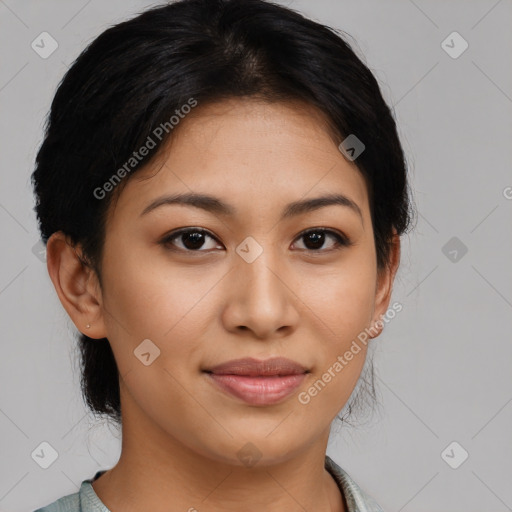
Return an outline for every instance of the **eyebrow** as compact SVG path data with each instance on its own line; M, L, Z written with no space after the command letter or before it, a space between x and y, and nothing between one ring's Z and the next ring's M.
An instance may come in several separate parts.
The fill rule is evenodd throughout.
M139 216L141 217L158 208L164 205L185 205L199 208L211 213L226 216L232 216L236 214L237 210L220 199L211 195L194 193L184 193L158 197L145 207ZM353 200L342 194L328 194L320 197L292 202L284 208L281 217L282 220L317 210L321 208L333 205L338 205L346 207L350 209L359 215L363 221L362 212L358 205Z

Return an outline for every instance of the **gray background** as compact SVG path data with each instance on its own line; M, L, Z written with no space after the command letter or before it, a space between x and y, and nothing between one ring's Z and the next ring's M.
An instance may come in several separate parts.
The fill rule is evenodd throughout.
M304 1L282 2L319 21L348 32L359 44L355 49L379 79L386 100L393 106L410 167L412 185L419 214L416 230L403 240L402 264L391 299L403 303L403 309L374 342L381 406L369 423L332 434L327 452L388 511L512 511L512 352L511 221L512 99L512 4L511 0L447 1ZM3 336L0 363L0 432L1 436L0 507L2 511L30 510L77 490L80 481L116 464L120 448L119 433L88 415L80 395L77 357L73 340L75 329L59 302L38 249L38 236L29 177L42 135L43 121L58 83L72 61L91 39L110 26L153 4L142 1L30 1L0 0L0 32L2 64L0 70L0 126L1 154L0 223L2 242L0 273L0 313ZM44 440L58 451L58 460L44 470L30 456ZM30 45L45 30L59 43L56 52L43 60ZM449 466L440 454L455 440L470 456L456 470ZM470 44L458 58L451 58L440 44L455 30ZM461 448L449 452L451 464L460 462ZM457 51L460 42L449 43Z

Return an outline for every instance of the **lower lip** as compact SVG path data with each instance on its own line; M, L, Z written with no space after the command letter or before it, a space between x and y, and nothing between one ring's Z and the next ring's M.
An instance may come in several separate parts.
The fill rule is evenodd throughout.
M252 405L269 405L277 403L287 398L298 388L305 378L307 374L302 374L282 376L267 376L255 377L235 375L223 375L208 373L209 378L224 391Z

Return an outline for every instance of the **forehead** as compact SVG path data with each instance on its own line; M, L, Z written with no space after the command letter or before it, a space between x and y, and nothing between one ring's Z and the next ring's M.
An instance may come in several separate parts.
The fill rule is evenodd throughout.
M203 192L222 197L229 203L259 209L309 196L338 191L347 195L364 210L368 207L365 180L354 163L346 160L339 150L335 138L323 114L313 107L301 102L271 103L250 99L232 99L202 106L198 105L175 126L171 137L156 159L131 177L121 192L116 208L125 214L129 210L140 212L150 200L165 192Z

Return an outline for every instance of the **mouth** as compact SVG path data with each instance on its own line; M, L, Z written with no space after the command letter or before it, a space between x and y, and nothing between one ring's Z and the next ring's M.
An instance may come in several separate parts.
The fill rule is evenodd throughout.
M295 390L302 384L309 370L295 361L285 358L274 358L261 361L250 358L245 358L226 362L204 371L209 379L217 389L237 398L251 405L272 405L283 401L292 395Z

